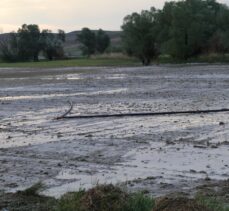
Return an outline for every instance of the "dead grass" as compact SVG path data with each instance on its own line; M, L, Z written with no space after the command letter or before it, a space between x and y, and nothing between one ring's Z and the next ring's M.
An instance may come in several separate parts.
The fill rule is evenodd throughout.
M213 211L205 206L199 203L195 200L194 199L180 198L164 198L160 200L156 203L155 209L154 207L153 211Z
M108 210L113 211L117 210L121 210L122 207L125 203L128 197L129 196L120 189L112 185L101 185L91 189L83 196L81 201L83 206L86 210L103 211Z

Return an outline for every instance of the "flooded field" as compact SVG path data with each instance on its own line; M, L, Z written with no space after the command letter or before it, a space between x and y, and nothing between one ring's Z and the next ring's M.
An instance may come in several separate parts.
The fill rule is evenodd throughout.
M130 190L146 190L153 195L162 195L174 192L195 193L196 187L205 184L215 183L229 179L229 112L219 113L188 115L176 115L112 118L58 120L54 119L65 112L68 108L68 100L72 101L74 105L72 114L76 115L99 114L196 110L229 108L229 66L219 65L164 65L160 66L126 68L82 68L48 69L0 69L0 190L13 191L26 188L39 181L44 182L48 188L44 194L57 197L68 191L78 190L80 188L88 188L99 183L125 184Z

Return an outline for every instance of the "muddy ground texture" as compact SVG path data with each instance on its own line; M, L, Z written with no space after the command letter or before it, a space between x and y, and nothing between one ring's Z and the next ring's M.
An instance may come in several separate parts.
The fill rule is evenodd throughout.
M0 190L8 192L22 190L39 181L45 182L47 189L44 194L51 196L58 197L68 191L75 191L81 188L90 188L96 184L122 183L130 190L144 190L154 196L160 196L180 191L183 195L192 195L204 187L211 187L215 190L221 190L220 185L229 179L229 113L186 115L176 115L168 116L85 119L59 120L54 119L68 109L67 101L71 100L74 105L72 114L76 115L141 112L191 110L214 109L229 108L229 66L223 65L164 65L160 66L126 68L82 68L48 69L0 69ZM228 185L224 191L224 195L229 195Z

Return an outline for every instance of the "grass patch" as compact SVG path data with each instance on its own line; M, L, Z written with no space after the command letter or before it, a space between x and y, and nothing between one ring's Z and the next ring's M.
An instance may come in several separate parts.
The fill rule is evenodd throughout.
M155 208L154 207L153 211L213 211L206 206L193 199L184 198L180 197L174 198L165 198L167 197L163 198L157 202Z
M223 200L218 198L218 197L213 196L209 196L197 195L196 200L197 201L201 204L205 206L210 210L215 211L229 211L229 203L224 202Z
M0 68L38 68L48 68L69 67L99 67L108 66L112 67L112 66L116 67L122 66L120 67L131 66L142 66L140 60L136 58L131 58L120 53L108 53L110 54L96 55L89 58L68 59L64 60L45 61L33 62L23 62L7 63L0 60ZM161 55L151 63L154 64L175 64L198 63L229 63L229 54L221 55L223 54L209 54L207 55L202 55L198 57L190 58L186 60L180 60L172 58L170 55Z
M188 58L187 60L177 59L176 59L169 55L159 55L159 57L153 62L156 64L178 64L195 63L207 63L211 64L218 63L229 63L229 54L220 54L213 53L209 54L204 54L196 57Z
M123 210L128 211L151 211L154 206L155 206L155 202L151 197L147 196L140 192L141 193L135 193L130 195L128 201L127 199L126 205L125 205Z
M190 59L191 62L193 59L194 63L195 61L198 62L215 63L229 63L229 55L227 54L220 54L213 53L205 55L200 55L199 57L192 59Z
M196 198L192 199L181 197L168 198L166 197L156 199L156 203L152 197L146 195L141 192L135 193L130 193L114 185L99 185L87 191L83 190L67 193L59 199L39 195L40 191L45 187L40 183L38 183L23 191L15 193L0 193L0 210L31 211L29 210L38 211L113 211L229 211L228 202L215 197L202 195L198 194Z
M83 190L79 190L81 191L68 193L61 197L62 198L58 201L58 205L56 209L56 210L61 211L70 210L68 211L75 210L82 210L82 206L81 201L86 192Z
M154 201L150 196L146 196L142 193L131 194L124 191L120 188L116 186L110 185L99 185L87 191L83 190L76 192L71 192L64 195L59 199L48 197L38 195L41 186L37 184L26 190L14 193L0 195L0 210L31 211L29 210L38 211L100 211L152 211L154 205Z
M39 182L23 191L19 191L15 193L1 193L0 191L0 210L19 211L47 211L56 210L57 200L51 197L49 197L43 196L38 194L45 189L45 185L40 182Z
M136 66L141 64L138 60L131 58L114 58L110 57L112 58L91 58L85 59L87 58L77 59L60 60L50 61L28 62L7 63L0 63L0 67L22 68L48 68L67 67L79 67L98 66Z
M94 188L93 188L86 192L85 191L81 191L74 193L69 193L65 195L60 199L57 210L60 211L66 211L64 210L73 211L77 210L82 211L122 211L151 211L154 205L154 200L150 197L146 196L141 193L135 194L130 194L122 190L118 187L111 185L100 185Z

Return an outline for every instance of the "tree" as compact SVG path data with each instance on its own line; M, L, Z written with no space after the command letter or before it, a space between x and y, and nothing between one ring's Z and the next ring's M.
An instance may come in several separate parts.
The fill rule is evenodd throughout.
M227 39L228 35L228 31L229 11L227 6L221 5L214 0L208 0L204 1L200 0L184 0L186 1L171 2L165 3L164 8L160 11L159 20L159 25L161 28L158 38L158 40L160 43L162 52L172 55L174 58L183 59L185 60L191 57L194 57L199 55L210 51L217 52L225 52L228 48L228 43Z
M89 56L96 53L100 53L100 54L104 53L110 44L110 37L101 29L98 30L97 33L96 33L92 31L88 28L83 28L79 35L77 37L79 41L81 44L81 49L83 53L83 55Z
M21 29L20 27L17 33L17 42L19 58L22 60L29 60L31 59L35 61L38 61L38 57L40 49L39 38L40 40L40 30L38 26L33 24L29 25L23 24Z
M10 33L9 38L1 39L0 42L0 57L3 61L10 62L14 62L19 60L18 56L18 52L17 41L16 33Z
M60 29L58 30L57 39L62 41L63 42L67 41L66 40L66 36L64 31Z
M123 40L125 49L128 54L135 56L141 59L143 64L148 64L153 57L157 56L157 53L168 54L177 59L186 60L191 57L195 57L202 54L212 52L225 54L225 53L229 52L229 10L228 6L218 3L214 0L185 0L181 1L176 1L166 2L162 10L155 10L154 8L149 11L142 11L140 14L134 13L125 17L124 22L122 27L123 31Z
M63 44L65 40L65 32L59 29L58 34L54 34L51 30L43 30L41 33L37 25L28 25L24 24L18 31L17 33L12 33L8 40L0 43L1 57L3 60L10 61L30 61L28 60L38 61L38 56L41 51L43 51L44 55L47 59L51 60L55 58L63 58L64 56Z
M43 51L44 55L47 59L52 60L55 58L63 58L64 56L63 43L65 40L65 35L64 31L60 30L59 29L59 33L55 36L55 34L50 30L43 30L40 36L40 42L41 50Z
M110 44L110 39L109 35L108 35L101 29L99 29L96 35L96 51L101 54L105 52L105 51L108 47Z
M81 45L81 49L83 53L83 54L89 57L91 55L95 53L96 47L96 37L95 33L88 28L83 28L79 35L77 37L82 46Z
M203 50L205 46L205 41L209 29L207 26L211 23L207 23L206 14L207 11L204 9L208 7L207 6L204 1L198 0L185 0L187 1L182 1L174 3L169 4L168 3L163 11L164 13L167 12L165 9L168 9L168 5L171 11L169 11L172 15L169 25L169 31L170 35L168 40L163 44L167 45L167 50L173 57L181 59L186 59L195 55L200 54Z
M123 32L122 38L126 52L130 55L134 56L138 58L142 61L143 65L149 65L152 59L156 57L158 52L156 40L156 34L157 16L158 12L155 8L151 8L151 10L149 11L145 10L140 13L141 14L135 13L129 15L124 18L124 22L122 26Z
M229 8L225 5L218 5L215 3L217 6L214 7L217 9L215 13L215 21L214 25L218 27L214 27L214 31L208 42L209 49L208 47L209 52L224 53L225 53L229 52Z

